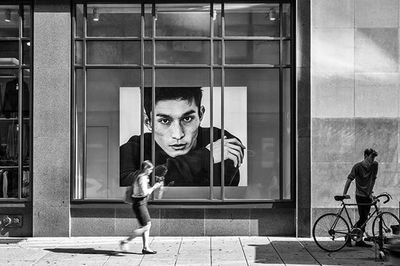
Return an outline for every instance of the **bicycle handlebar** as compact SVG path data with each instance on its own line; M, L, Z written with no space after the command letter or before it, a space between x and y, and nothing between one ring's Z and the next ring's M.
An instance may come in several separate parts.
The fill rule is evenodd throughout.
M375 197L374 196L374 200L379 201L379 198L384 197L387 199L382 203L385 204L392 199L392 197L389 193L383 192L385 193L382 193L379 195Z

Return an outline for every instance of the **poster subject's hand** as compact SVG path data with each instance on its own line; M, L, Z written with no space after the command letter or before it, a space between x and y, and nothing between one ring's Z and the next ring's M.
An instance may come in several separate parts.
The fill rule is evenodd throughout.
M218 163L222 161L221 154L222 148L224 151L224 160L229 159L233 161L236 168L242 164L244 155L242 149L246 148L238 139L234 138L228 138L224 137L223 145L221 139L217 140L218 141L213 142L213 149L212 151L213 155L214 163ZM209 143L206 147L206 148L211 151L211 146Z

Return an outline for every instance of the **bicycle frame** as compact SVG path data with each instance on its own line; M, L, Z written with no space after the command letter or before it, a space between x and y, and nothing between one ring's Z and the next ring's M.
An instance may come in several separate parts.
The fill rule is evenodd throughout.
M337 214L337 216L341 216L343 212L343 209L345 212L347 217L350 224L350 228L353 229L355 225L356 224L353 224L352 220L346 207L347 206L352 206L367 205L374 206L375 208L373 212L368 214L367 220L359 227L362 228L363 228L374 215L377 214L377 216L380 212L380 210L378 206L377 205L377 201L375 201L371 203L364 203L360 204L354 203L344 203L342 200L342 207ZM337 220L336 220L333 225L332 228L335 226L336 226Z

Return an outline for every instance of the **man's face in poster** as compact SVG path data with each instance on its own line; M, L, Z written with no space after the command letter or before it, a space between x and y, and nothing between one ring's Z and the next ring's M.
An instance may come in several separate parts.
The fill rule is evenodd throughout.
M198 107L193 99L192 100L180 99L172 99L170 100L160 100L156 102L154 112L154 132L151 127L151 123L152 113L150 119L146 117L146 125L150 131L153 131L155 141L169 156L174 157L187 154L190 150L196 146L198 134L198 130L204 114L204 107Z

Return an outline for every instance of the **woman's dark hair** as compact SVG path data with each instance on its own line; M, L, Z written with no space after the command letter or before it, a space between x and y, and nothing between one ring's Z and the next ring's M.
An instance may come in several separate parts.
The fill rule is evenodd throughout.
M155 87L155 105L158 101L165 100L186 100L190 102L194 101L198 108L199 114L200 112L201 103L202 97L202 92L201 87ZM151 118L150 114L152 109L152 87L144 87L144 108L147 116L150 120Z

